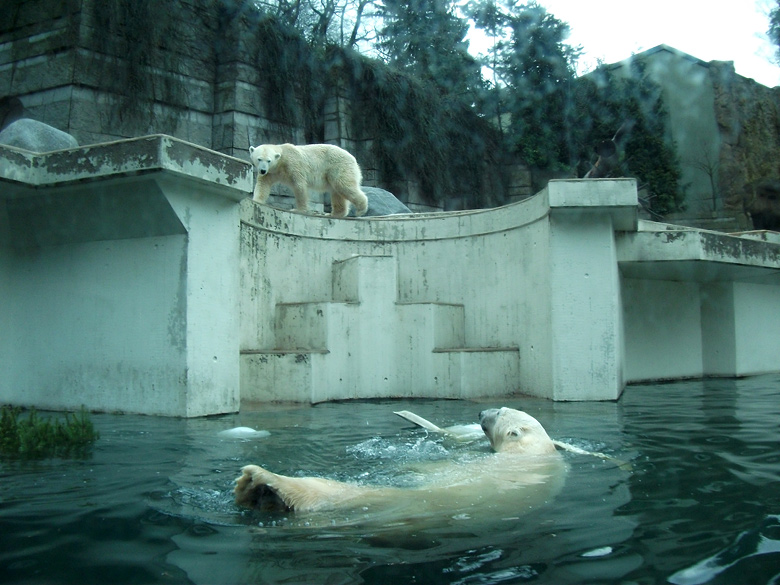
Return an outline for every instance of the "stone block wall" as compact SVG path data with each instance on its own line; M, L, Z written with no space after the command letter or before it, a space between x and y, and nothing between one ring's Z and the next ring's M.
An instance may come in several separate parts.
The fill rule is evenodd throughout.
M771 186L780 180L780 88L769 88L735 73L733 63L712 61L709 66L715 94L715 114L722 142L718 164L718 177L723 200L724 209L742 219L743 228L764 227L753 225L752 214L768 213L780 221L780 203L776 203L772 209L771 198L763 195L767 185Z
M363 167L366 185L387 188L416 211L439 210L422 191L420 178L403 171L386 177L372 154L373 136L351 136L350 102L337 79L323 80L310 75L284 75L267 61L276 43L295 54L298 49L303 73L309 65L301 47L295 48L294 37L269 39L261 13L252 5L233 6L212 0L184 0L174 3L163 4L90 0L23 0L15 3L0 25L0 96L19 97L30 117L73 135L81 146L152 134L165 134L247 160L248 144L290 142L295 143L330 142L351 150ZM490 179L483 188L486 200L495 205L505 202L503 182ZM511 190L515 200L532 194L529 186ZM129 21L138 23L134 28L125 25ZM275 194L285 196L284 188Z

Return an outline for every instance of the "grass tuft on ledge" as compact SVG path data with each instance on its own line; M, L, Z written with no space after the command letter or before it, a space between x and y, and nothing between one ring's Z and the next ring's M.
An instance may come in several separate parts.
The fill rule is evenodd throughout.
M77 413L65 414L65 421L42 418L35 409L31 409L26 416L22 417L22 409L3 405L0 409L0 456L8 458L40 459L50 457L72 458L85 456L89 448L99 438L99 434L94 428L89 414L84 407Z

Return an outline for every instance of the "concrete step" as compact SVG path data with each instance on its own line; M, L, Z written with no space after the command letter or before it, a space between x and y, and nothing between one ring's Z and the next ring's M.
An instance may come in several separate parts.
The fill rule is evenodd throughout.
M242 384L242 403L279 402L286 401L312 403L334 400L380 397L429 398L466 398L486 395L486 391L497 396L518 392L517 382L519 375L519 348L451 348L416 354L398 365L393 371L381 372L378 365L357 363L346 365L330 352L320 351L314 352L247 350L241 352L241 380L251 380L252 384ZM286 380L282 388L273 380ZM406 367L413 361L413 368Z
M324 351L357 344L368 348L379 338L391 336L403 339L411 346L427 351L465 346L464 309L462 305L438 303L391 303L378 313L364 304L352 302L318 302L314 303L282 303L277 305L275 317L276 341L275 351ZM372 326L378 323L383 324L378 330Z
M355 256L333 264L332 301L278 303L275 309L275 348L241 351L242 402L281 401L319 402L327 400L376 397L452 397L484 395L486 387L497 394L514 392L519 375L519 350L515 348L469 348L465 338L465 317L463 305L433 302L397 303L397 267L395 258L388 256ZM285 380L283 389L274 385L273 380Z

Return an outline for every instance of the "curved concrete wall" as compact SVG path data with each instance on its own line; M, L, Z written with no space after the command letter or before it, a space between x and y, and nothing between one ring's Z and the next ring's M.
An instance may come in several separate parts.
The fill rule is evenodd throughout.
M247 202L242 205L242 275L241 344L246 366L242 373L242 395L248 400L283 399L318 401L320 393L312 389L319 381L303 357L297 358L308 370L286 390L268 387L266 380L277 378L263 369L263 364L281 361L280 354L306 355L310 347L292 347L278 340L277 306L295 303L334 303L334 263L354 257L383 257L390 290L386 305L371 308L371 318L386 317L372 337L349 340L355 327L342 330L346 345L364 348L361 364L342 360L341 391L325 393L327 397L443 395L472 397L517 392L567 400L614 399L622 392L622 336L618 270L615 255L615 229L630 229L636 225L636 190L633 180L606 181L554 181L539 195L523 202L489 210L353 220L342 220L285 212ZM394 324L398 319L396 304L454 304L463 307L463 353L517 352L516 361L489 365L506 371L490 373L502 383L491 386L486 369L476 362L484 356L466 358L475 362L471 368L485 377L485 383L452 380L438 387L447 374L429 365L414 372L411 363L413 354L436 351ZM367 390L359 385L371 375L348 372L362 368L368 372L386 359L381 344L376 344L376 353L366 349L375 336L406 338L407 348L394 354L406 356L391 367L388 382ZM331 354L331 348L320 347L318 356ZM285 375L290 376L293 366L285 365ZM335 357L311 358L334 361Z

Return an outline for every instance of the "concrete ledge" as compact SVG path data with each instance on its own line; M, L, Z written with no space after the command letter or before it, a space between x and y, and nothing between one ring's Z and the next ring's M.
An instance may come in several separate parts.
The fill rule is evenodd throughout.
M590 179L588 180L553 180L549 182L546 190L549 208L558 212L567 212L579 215L591 213L603 214L608 212L615 230L636 231L638 223L638 204L636 196L636 179ZM571 188L576 183L576 189Z
M632 278L664 280L707 282L721 280L748 282L780 283L780 244L751 237L739 236L650 222L641 222L638 232L621 234L617 239L617 258L623 275Z
M0 168L0 180L4 183L5 197L22 195L30 191L23 187L61 187L84 181L115 179L153 172L166 172L210 185L232 188L223 192L225 196L238 200L245 198L253 190L253 177L251 165L245 161L231 157L164 135L154 135L144 137L39 154L0 145L0 159L4 160ZM14 183L22 189L14 188Z
M325 216L279 210L247 200L242 206L242 221L248 225L266 231L304 238L376 242L404 242L476 237L516 229L544 219L552 213L571 213L608 215L615 223L614 230L636 229L638 210L635 179L598 179L594 180L558 180L549 182L549 187L536 196L519 202L496 208L464 211L427 213L360 218L333 219Z

